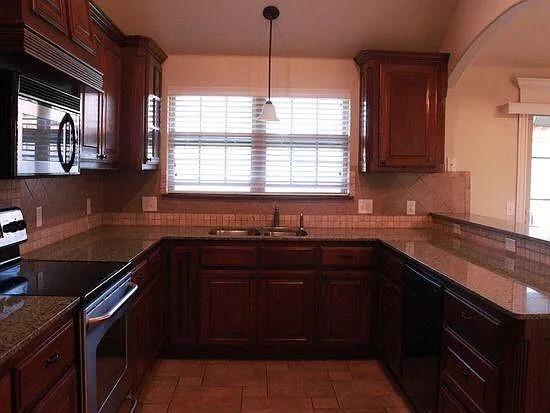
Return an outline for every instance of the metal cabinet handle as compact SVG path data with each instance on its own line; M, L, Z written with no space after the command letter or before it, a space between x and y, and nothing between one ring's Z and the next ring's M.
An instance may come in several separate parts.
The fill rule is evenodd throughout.
M120 301L116 304L106 313L100 316L89 318L86 323L89 326L91 326L102 323L110 318L136 293L138 289L138 285L132 282L129 282L128 285L130 288L128 292L122 297Z
M46 368L55 363L61 359L61 355L60 353L56 351L54 354L45 361L45 366Z

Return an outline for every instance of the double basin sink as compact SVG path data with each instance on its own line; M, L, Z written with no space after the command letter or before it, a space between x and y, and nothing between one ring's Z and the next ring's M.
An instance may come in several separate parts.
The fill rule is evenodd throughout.
M209 235L226 236L264 236L275 237L279 236L283 237L288 236L306 236L308 235L307 231L302 228L278 227L260 227L238 228L225 228L222 227L218 228L214 228L209 231Z

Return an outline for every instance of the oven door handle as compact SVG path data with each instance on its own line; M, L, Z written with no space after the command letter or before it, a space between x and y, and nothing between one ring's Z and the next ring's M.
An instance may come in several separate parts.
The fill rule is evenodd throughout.
M117 311L131 298L135 295L138 290L138 285L132 282L129 282L128 285L130 287L128 292L123 296L119 302L112 307L109 311L104 314L100 316L88 318L86 322L87 326L93 326L101 323L109 319L114 316Z

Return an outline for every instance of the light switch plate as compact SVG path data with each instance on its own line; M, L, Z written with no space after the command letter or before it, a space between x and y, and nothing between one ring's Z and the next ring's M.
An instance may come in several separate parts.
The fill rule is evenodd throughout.
M510 257L506 257L505 260L505 268L510 271L515 271L515 259Z
M516 243L515 239L509 238L505 238L505 250L511 252L516 252Z
M92 211L92 202L91 198L86 198L86 215L91 215Z
M415 215L415 211L416 203L415 201L408 200L407 202L406 211L407 215Z
M361 214L372 214L373 212L373 200L371 199L359 199L358 204L358 213Z
M36 227L38 228L42 226L43 224L43 213L42 206L38 206L36 209Z
M458 224L454 223L453 226L453 234L457 235L461 235L461 226Z
M143 212L156 212L158 209L157 201L157 197L153 196L143 196L142 199L142 208Z

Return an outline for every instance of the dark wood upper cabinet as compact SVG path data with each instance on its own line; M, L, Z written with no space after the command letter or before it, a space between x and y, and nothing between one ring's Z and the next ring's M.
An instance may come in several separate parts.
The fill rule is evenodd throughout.
M95 53L95 45L90 16L90 11L89 0L68 0L69 21L70 35L72 40L84 49L92 54Z
M126 167L139 170L156 169L160 162L161 116L162 88L162 64L168 57L152 39L141 36L130 36L126 38L123 50L123 85L122 100L125 110L121 117L122 135L124 139L123 144L126 149L123 160Z
M383 52L366 50L357 55L355 59L360 68L360 154L359 158L360 172L392 171L415 172L437 172L443 170L444 162L445 103L447 88L447 70L448 54L430 53Z
M32 0L31 5L32 11L42 18L50 24L58 29L63 33L68 34L68 29L67 0Z
M119 131L122 81L122 50L118 43L110 36L112 32L94 22L93 29L97 52L97 64L103 74L103 90L97 90L86 86L82 98L82 131L81 138L82 142L81 163L81 169L112 169L118 167L119 153Z

